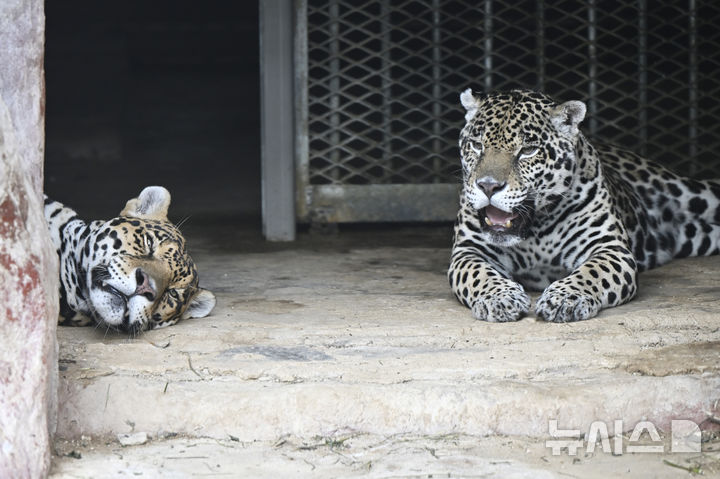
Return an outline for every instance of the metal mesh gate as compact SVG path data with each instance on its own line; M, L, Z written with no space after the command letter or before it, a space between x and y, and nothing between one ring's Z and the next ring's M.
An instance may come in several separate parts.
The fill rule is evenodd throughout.
M688 175L720 177L720 61L720 4L711 0L658 5L646 1L516 1L379 0L358 2L350 0L298 0L296 48L297 96L298 213L300 220L339 221L433 220L454 218L460 170L456 145L464 114L457 95L469 85L477 92L520 87L540 89L559 100L582 99L589 106L584 130L589 137L622 145Z

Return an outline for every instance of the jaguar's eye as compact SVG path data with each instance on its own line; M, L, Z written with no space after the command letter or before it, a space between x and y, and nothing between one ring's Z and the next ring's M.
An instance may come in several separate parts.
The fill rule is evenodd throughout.
M145 235L145 244L148 251L148 255L149 253L151 256L154 251L155 243L154 238L150 235Z
M522 148L521 149L519 155L520 158L528 158L533 156L538 153L539 149L539 147L538 146L530 145L531 146L526 146Z
M178 298L179 300L179 294L177 290L173 289L168 289L168 295L177 300Z
M468 142L471 151L477 155L481 155L482 153L482 146L478 147L476 146L475 142L471 141Z

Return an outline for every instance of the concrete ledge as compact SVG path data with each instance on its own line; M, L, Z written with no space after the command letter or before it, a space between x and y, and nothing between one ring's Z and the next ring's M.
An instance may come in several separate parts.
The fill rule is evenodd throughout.
M612 433L613 422L620 419L629 431L641 420L649 420L665 431L673 419L687 419L699 423L706 419L720 388L720 379L679 377L638 378L607 375L592 382L558 381L535 384L514 381L502 382L484 381L472 384L453 384L433 382L412 382L401 384L346 384L336 381L296 383L217 377L204 381L163 382L162 378L143 378L115 374L96 379L85 387L80 386L63 391L62 433L64 437L96 436L113 437L119 432L144 431L155 437L164 437L168 433L220 439L235 437L242 441L273 440L288 435L307 438L318 436L331 437L341 434L366 433L381 435L408 434L439 435L443 434L548 436L548 420L556 419L561 428L588 431L592 421L604 421Z
M407 434L447 434L548 436L548 420L557 418L559 428L587 430L591 421L604 421L612 433L613 421L622 420L627 431L639 421L649 420L662 430L675 418L704 422L720 397L720 380L717 343L720 339L720 257L683 260L641 276L641 296L628 305L606 311L591 321L564 325L548 324L529 318L513 324L489 324L472 320L468 311L451 299L444 275L448 252L445 248L357 247L281 249L255 253L222 253L210 243L195 240L196 256L205 286L218 293L218 307L210 318L189 321L133 339L88 328L60 328L61 377L59 436L70 439L85 436L113 438L115 434L141 430L156 438L174 434L246 441L362 433L382 435Z

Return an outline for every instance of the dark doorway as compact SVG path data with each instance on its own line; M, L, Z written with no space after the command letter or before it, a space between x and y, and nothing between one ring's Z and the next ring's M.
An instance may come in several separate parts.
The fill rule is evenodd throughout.
M170 218L220 216L237 217L245 224L259 225L260 219L259 76L257 2L197 1L184 0L99 2L91 0L46 2L46 80L47 86L45 187L48 195L76 208L86 218L107 218L117 214L127 201L147 185L162 185L169 189L173 197Z

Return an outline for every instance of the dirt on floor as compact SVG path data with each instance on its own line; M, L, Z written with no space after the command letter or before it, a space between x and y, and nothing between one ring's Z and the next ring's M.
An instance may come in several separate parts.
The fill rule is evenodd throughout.
M680 474L719 474L717 430L720 413L720 257L686 259L641 275L640 296L627 305L605 311L592 320L570 324L548 324L530 317L516 323L494 324L475 321L452 297L445 277L451 237L448 226L345 230L335 237L304 235L295 244L275 245L226 229L207 230L199 225L185 229L191 251L199 266L202 285L216 292L218 304L212 315L131 338L93 328L59 328L61 380L57 451L52 477L144 477L249 476L501 477L676 477ZM565 447L556 452L546 441L569 441L579 447L575 456Z

